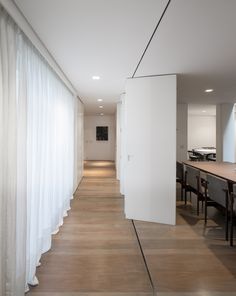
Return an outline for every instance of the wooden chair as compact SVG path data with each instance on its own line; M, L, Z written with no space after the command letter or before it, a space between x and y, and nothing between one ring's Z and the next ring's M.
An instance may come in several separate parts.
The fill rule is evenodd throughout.
M225 213L225 239L228 240L228 230L229 214L229 210L228 206L229 202L229 195L228 182L224 179L215 176L208 173L206 177L207 181L207 194L205 194L205 225L207 222L207 209L209 206L213 206Z
M216 161L216 154L214 153L210 153L206 155L206 160L209 161Z
M193 155L197 157L198 159L198 161L204 161L205 159L204 155L198 152L193 150Z
M199 161L199 156L198 156L195 154L194 153L192 150L188 150L188 157L190 161Z
M188 154L189 160L194 161L203 161L204 159L204 155L203 155L200 153L193 150L188 150Z
M203 202L205 199L204 188L203 190L202 183L200 174L200 170L197 169L190 166L186 165L185 174L185 205L187 202L187 192L193 192L197 197L197 215L199 215L199 205L200 201L202 202L202 206L203 206Z
M183 199L183 191L185 186L184 175L184 168L183 163L177 161L176 164L176 182L180 184L181 186L181 202Z

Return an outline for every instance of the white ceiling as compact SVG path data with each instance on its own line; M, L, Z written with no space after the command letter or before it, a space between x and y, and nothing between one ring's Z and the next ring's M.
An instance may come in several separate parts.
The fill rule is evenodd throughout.
M86 113L99 113L97 98L103 98L104 114L115 112L115 105L125 88L125 80L132 75L155 27L168 1L166 0L41 0L14 0L32 26L77 90L79 95L85 104ZM235 36L236 20L236 0L172 0L135 76L141 76L174 73L179 74L178 83L178 102L202 103L234 102L236 98L236 40ZM213 88L215 92L207 94L203 92L207 88ZM102 76L98 82L91 79L93 75Z

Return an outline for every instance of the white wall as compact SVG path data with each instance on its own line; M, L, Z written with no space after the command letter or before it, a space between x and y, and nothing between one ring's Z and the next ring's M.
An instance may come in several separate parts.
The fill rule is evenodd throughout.
M234 103L225 103L225 104L221 104L217 105L217 154L216 152L217 157L217 161L225 161L234 163L236 161L236 157L235 152L236 150L235 127L236 129L235 122Z
M222 104L221 115L222 128L223 134L223 161L233 162L234 164L235 160L235 130L234 109L234 104Z
M127 160L125 168L125 213L127 218L146 221L171 224L175 224L176 214L176 75L168 75L166 76L142 77L127 80L125 100L125 128L127 152L126 157Z
M216 147L216 116L212 116L188 115L188 150L201 147Z
M182 161L187 160L187 149L188 151L187 142L187 132L188 128L187 124L188 120L188 105L186 104L177 104L177 139L176 148L177 159L178 161Z
M220 105L216 105L216 152L217 150L216 156L216 160L218 161L222 161L223 159L223 141L222 130L221 113L221 105L219 104Z
M115 161L115 154L116 132L116 117L113 115L106 115L102 116L98 115L85 115L84 118L84 154L85 160L110 160ZM108 126L108 141L96 141L96 126Z
M78 99L75 105L75 111L74 109L75 115L75 125L77 126L77 130L75 130L75 149L74 154L75 162L75 166L74 171L75 169L74 178L74 190L76 190L82 178L83 174L84 151L84 107L83 103L79 100Z
M117 103L116 116L116 177L119 181L120 179L120 175L121 151L121 108L122 102L118 102L120 103Z

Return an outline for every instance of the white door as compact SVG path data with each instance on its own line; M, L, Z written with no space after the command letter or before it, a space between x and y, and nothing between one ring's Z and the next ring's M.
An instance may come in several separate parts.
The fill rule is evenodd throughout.
M125 180L125 213L127 218L146 221L171 224L175 224L176 199L175 195L176 177L176 75L169 75L167 76L161 76L137 78L127 80L125 102L125 124L126 134L127 160L124 172Z

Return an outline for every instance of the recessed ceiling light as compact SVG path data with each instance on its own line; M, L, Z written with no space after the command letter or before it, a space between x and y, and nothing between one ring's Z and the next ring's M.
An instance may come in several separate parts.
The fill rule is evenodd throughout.
M213 92L213 89L207 89L204 91L208 93Z
M207 110L202 110L203 113L207 112L205 111Z
M100 105L99 108L103 108L104 107Z
M101 78L98 76L92 76L92 79L95 80L99 80Z
M103 114L105 113L100 113L101 116L105 115Z
M101 102L103 101L103 99L99 99L96 101Z

